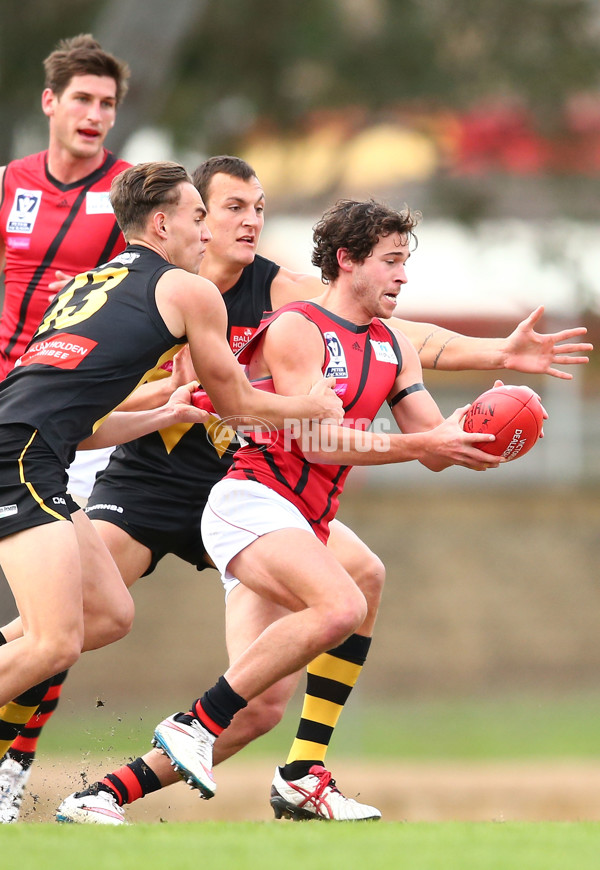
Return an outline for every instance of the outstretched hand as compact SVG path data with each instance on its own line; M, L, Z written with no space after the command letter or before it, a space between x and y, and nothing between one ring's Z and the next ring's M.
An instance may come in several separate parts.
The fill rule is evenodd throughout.
M572 339L585 335L588 330L584 327L577 327L546 334L536 332L534 328L544 313L544 306L540 306L525 318L505 340L505 368L525 372L546 374L563 379L572 379L573 375L555 368L556 365L586 364L589 360L587 353L594 349L591 343L572 342Z

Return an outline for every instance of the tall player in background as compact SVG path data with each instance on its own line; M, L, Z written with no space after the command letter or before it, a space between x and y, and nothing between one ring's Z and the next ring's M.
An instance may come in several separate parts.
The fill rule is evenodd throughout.
M105 139L115 122L117 109L126 94L129 77L128 65L105 51L90 34L62 40L44 61L45 85L40 102L49 124L48 149L13 161L0 168L0 268L4 269L5 298L0 321L0 379L4 379L29 342L52 298L57 270L72 276L106 262L126 246L107 195L113 178L130 165L104 148ZM13 747L14 756L22 760L35 751L38 730L58 702L63 674L29 691L6 708L0 708L0 747L7 734L12 734L11 723L25 724L37 710L38 718L25 728ZM70 491L76 496L87 497L89 476L108 460L110 450L92 451L70 471ZM7 757L0 766L0 812L7 787L23 778L23 767Z
M87 512L115 558L128 587L143 574L150 574L164 554L173 552L201 570L209 565L197 525L209 490L230 465L230 450L220 458L200 427L154 433L117 449L90 496ZM228 311L230 345L238 350L255 331L263 310L322 293L324 287L318 277L294 273L256 254L264 219L264 192L252 168L237 157L212 157L198 168L193 177L207 208L207 224L212 234L200 271L220 288ZM585 357L569 357L570 352L580 354L589 346L577 344L557 347L557 343L584 333L582 328L547 336L534 333L535 315L527 319L506 339L482 339L466 337L429 324L396 321L419 350L425 367L454 368L507 368L554 373L556 363L583 362ZM85 791L64 800L60 814L71 821L116 824L124 822L123 806L178 779L167 759L155 750L114 771ZM313 699L329 662L324 657L309 668L309 690L300 728L283 771L287 781L303 780L314 761L323 764L335 723L362 667L354 654L354 661L346 663L344 680L328 680L335 687L337 703L328 707L327 722L316 717ZM222 761L277 723L297 682L297 676L281 681L242 711L215 745L216 761ZM373 623L385 577L381 561L349 530L334 520L329 545L368 595ZM244 589L238 588L227 600L227 643L232 661L262 629L265 616L244 607ZM336 789L330 774L322 793L333 796L335 819L373 817L378 811L347 799ZM369 638L364 637L357 657L364 660ZM335 671L335 660L328 665Z

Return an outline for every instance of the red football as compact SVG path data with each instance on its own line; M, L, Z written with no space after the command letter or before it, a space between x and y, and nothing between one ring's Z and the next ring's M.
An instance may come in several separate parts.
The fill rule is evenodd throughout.
M191 403L196 407L214 414L215 413L215 409L208 395L204 390L198 388L191 393Z
M494 434L497 438L493 442L476 445L483 451L496 456L503 456L509 461L524 455L533 447L541 434L543 423L543 408L535 392L528 387L504 385L484 392L473 402L465 417L463 429L469 432L478 432Z

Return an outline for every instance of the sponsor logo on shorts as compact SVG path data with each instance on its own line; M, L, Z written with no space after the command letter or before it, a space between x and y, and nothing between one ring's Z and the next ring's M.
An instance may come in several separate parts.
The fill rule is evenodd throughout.
M15 504L10 505L0 506L0 519L4 518L2 517L12 516L18 513L18 506Z
M87 513L97 510L114 511L114 512L122 514L124 511L122 507L114 504L98 503L97 504L89 505L83 510Z
M62 505L66 507L66 500L62 497L56 496L52 498L52 500L53 504L58 505Z

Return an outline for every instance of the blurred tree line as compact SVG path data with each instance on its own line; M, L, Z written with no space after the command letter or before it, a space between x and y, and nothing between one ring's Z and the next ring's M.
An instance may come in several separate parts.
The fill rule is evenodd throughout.
M169 0L40 0L0 0L0 162L44 145L45 122L38 105L43 83L42 61L60 38L91 30L107 49L127 59L133 71L132 87L110 142L116 151L139 125L158 125L172 132L177 148L212 153L237 150L244 136L256 126L290 132L302 125L308 113L323 109L361 107L373 118L397 104L466 109L485 100L514 99L530 111L540 129L550 133L561 131L565 102L572 93L596 94L600 78L600 8L596 0L311 0Z

